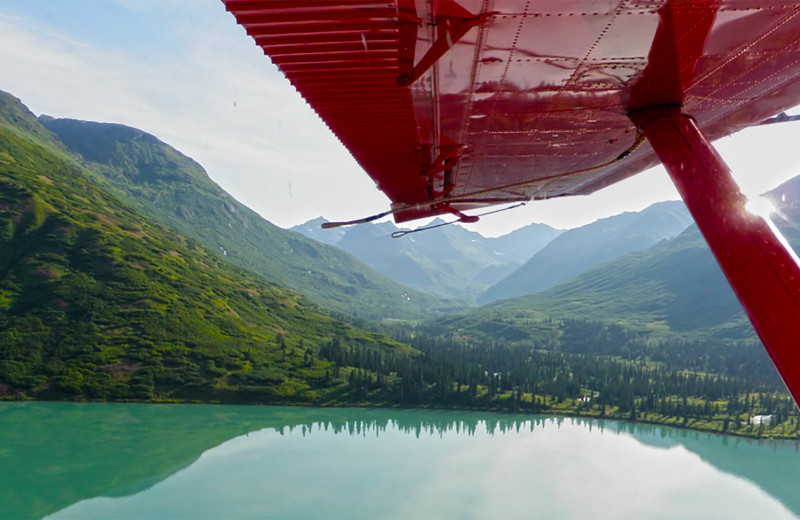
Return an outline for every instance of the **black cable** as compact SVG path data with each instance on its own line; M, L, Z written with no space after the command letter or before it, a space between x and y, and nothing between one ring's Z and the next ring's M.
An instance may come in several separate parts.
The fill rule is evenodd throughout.
M400 238L409 234L433 229L454 224L461 221L460 219L454 221L441 223L436 225L419 228L412 230L404 230L393 232L391 235L392 238ZM517 208L525 205L527 202L522 202L512 206L491 211L476 215L476 217L481 217Z

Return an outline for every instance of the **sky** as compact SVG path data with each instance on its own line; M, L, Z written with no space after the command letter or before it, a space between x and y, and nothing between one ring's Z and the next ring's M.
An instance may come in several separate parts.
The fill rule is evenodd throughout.
M199 162L226 191L276 225L287 228L319 216L338 221L359 218L388 210L389 202L328 129L217 0L0 0L0 89L19 97L35 114L125 124L149 132ZM489 216L467 227L486 236L497 236L536 221L560 228L571 228L626 211L638 211L658 201L680 198L660 166L589 196L533 202L521 208ZM800 154L794 153L800 138L800 122L751 128L715 143L746 195L755 196L800 173Z

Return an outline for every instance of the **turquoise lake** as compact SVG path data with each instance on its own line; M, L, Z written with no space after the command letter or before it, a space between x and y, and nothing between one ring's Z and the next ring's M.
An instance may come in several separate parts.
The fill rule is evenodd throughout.
M447 411L167 405L37 403L1 403L0 408L0 518L326 518L403 518L680 519L797 518L800 514L800 445L794 442L754 441L645 425L554 417Z

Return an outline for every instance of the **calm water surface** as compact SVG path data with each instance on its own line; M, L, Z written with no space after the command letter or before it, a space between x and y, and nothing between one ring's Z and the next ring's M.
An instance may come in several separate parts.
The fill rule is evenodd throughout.
M613 422L484 413L396 410L313 409L274 407L175 406L42 403L0 403L0 518L477 518L608 519L689 518L708 519L797 518L800 513L800 451L794 442L756 442L672 429Z

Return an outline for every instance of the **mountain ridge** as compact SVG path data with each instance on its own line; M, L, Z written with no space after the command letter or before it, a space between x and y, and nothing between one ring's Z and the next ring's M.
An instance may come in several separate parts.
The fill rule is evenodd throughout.
M321 245L297 233L279 228L234 199L210 179L198 163L146 132L123 125L46 117L39 119L43 126L57 135L69 150L77 155L94 174L97 182L136 209L179 233L196 239L228 261L277 283L301 292L320 306L342 313L372 319L394 318L414 319L429 315L449 305L392 281L369 268L350 255L330 246Z
M692 226L677 237L663 241L648 249L623 256L590 270L567 282L535 294L498 302L486 308L505 314L523 309L548 313L554 316L588 316L601 321L623 322L644 327L654 324L653 330L679 334L707 330L709 334L739 338L753 338L753 333L733 292L696 227Z
M454 298L472 302L481 291L516 268L562 231L543 224L531 224L500 237L488 238L459 225L446 226L414 233L395 239L391 238L392 233L408 229L399 227L388 221L364 224L345 229L323 230L318 228L326 219L318 218L291 228L311 238L329 243L349 253L395 281L441 298ZM428 226L446 223L441 219L435 219Z
M758 341L751 324L696 225L692 225L676 237L663 240L650 248L618 257L557 286L529 295L495 302L467 313L446 318L443 322L452 322L458 328L469 322L475 327L498 320L510 329L521 331L536 329L533 325L547 319L570 319L578 315L585 320L617 324L654 338L672 337L685 339L714 338L723 341ZM767 194L776 204L778 215L784 215L790 221L776 220L779 227L795 251L800 245L800 230L792 224L800 214L797 201L791 194L800 194L800 175Z
M682 202L668 201L654 204L639 212L627 212L607 218L564 232L540 250L521 267L489 288L478 297L478 303L482 305L501 300L533 294L567 281L597 266L631 252L643 250L670 236L677 235L691 223L691 217Z

